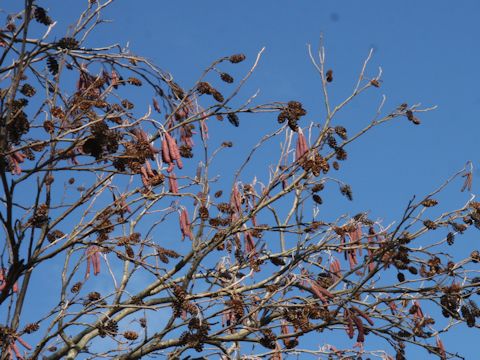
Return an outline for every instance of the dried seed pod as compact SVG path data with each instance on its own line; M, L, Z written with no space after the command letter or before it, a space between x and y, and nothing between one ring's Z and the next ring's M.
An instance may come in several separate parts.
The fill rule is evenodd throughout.
M71 288L70 291L73 293L78 293L80 290L82 286L82 283L80 282L75 283Z
M227 117L230 123L236 127L240 126L239 125L239 119L237 114L235 113L229 113L228 112Z
M221 80L227 83L233 83L234 81L233 77L229 74L224 72L220 74L220 76Z
M413 267L415 266L410 266L409 265L408 270L411 274L416 275L418 274L418 272L417 268Z
M133 248L129 246L126 246L125 253L129 259L130 257L131 259L135 257L135 254Z
M55 76L56 75L57 75L59 70L59 66L58 62L55 57L51 56L50 55L47 59L47 66L50 73Z
M48 26L52 24L53 23L52 19L48 16L46 11L44 8L37 6L36 5L34 12L34 17L36 21L44 25Z
M345 184L346 185L341 186L340 190L341 194L345 196L351 201L353 200L353 196L351 188L349 185Z
M433 221L428 219L424 221L423 222L423 223L426 228L430 230L434 230L438 228L438 224L437 224Z
M109 320L101 323L99 327L99 333L101 337L105 337L107 335L113 336L117 335L118 331L118 326L117 321L116 321L112 319Z
M470 256L473 262L479 262L480 260L480 252L477 250L475 250L471 252Z
M203 220L208 220L209 216L209 212L207 207L203 206L199 208L199 217Z
M142 81L137 78L133 77L129 77L127 80L128 83L134 86L142 86Z
M426 199L421 202L421 204L425 207L432 207L437 205L438 203L438 201L433 199Z
M464 231L468 228L467 225L453 222L450 222L450 224L456 232L463 234Z
M260 338L259 343L263 346L267 348L272 350L276 348L276 342L277 338L273 332L269 329L265 329L261 331L263 335L264 336Z
M447 235L447 244L449 245L453 245L455 240L455 235L451 232L450 231Z
M43 123L43 127L46 132L50 134L53 134L55 130L53 121L47 120Z
M469 308L465 305L464 304L461 308L461 312L462 316L466 322L468 327L474 327L475 325L475 317L471 312Z
M125 339L130 340L132 341L137 339L138 337L138 333L134 331L125 331L123 335Z
M26 325L23 331L25 333L30 334L34 332L38 331L39 327L40 327L38 323L31 323Z
M50 243L51 243L61 238L66 235L61 231L59 230L55 230L47 234L47 238Z
M22 94L28 97L31 97L35 95L36 91L34 87L28 84L24 84L21 88L20 91Z
M312 198L313 198L314 202L321 205L323 202L322 198L317 194L314 194Z
M341 138L344 140L347 140L347 131L345 127L341 126L336 126L334 129L335 133Z
M95 292L91 292L87 295L87 299L91 301L96 301L100 300L101 296L102 295L98 292L94 291Z
M323 190L324 188L324 184L322 183L318 183L314 185L311 190L313 191L311 192L318 192Z
M277 266L282 266L286 265L285 261L280 257L270 257L269 259L271 263Z
M213 88L208 82L199 82L197 85L197 91L201 94L212 94Z
M414 115L412 110L408 110L407 109L406 114L407 119L416 125L419 125L421 123L419 119L415 116Z
M240 53L241 54L235 54L230 56L229 59L230 62L235 64L244 61L246 57L245 55Z
M340 161L342 161L346 160L348 155L346 151L343 148L339 147L335 149L336 159Z
M327 69L326 76L326 81L330 83L331 82L333 81L333 70L329 69L328 71Z
M214 89L211 94L216 101L220 102L224 102L224 98L222 94L217 90Z
M65 38L61 38L56 44L59 48L64 49L68 49L72 50L77 48L79 44L79 42L75 39L71 37L63 37Z
M130 110L134 108L134 104L129 101L130 100L125 99L121 101L121 104L125 109Z

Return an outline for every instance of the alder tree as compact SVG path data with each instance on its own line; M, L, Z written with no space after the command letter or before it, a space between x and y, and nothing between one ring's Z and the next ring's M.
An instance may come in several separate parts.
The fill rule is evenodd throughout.
M40 1L16 2L17 12L2 12L0 35L0 174L1 178L0 329L1 359L205 359L405 359L409 350L440 359L459 357L457 345L443 346L442 334L456 327L476 327L480 253L472 248L466 255L454 250L456 238L480 227L480 204L471 193L473 168L471 162L443 182L432 178L432 192L405 200L403 216L388 224L371 216L369 211L344 215L331 219L325 193L335 193L344 204L354 200L354 185L341 181L339 167L348 167L350 145L378 126L410 122L413 132L429 108L403 102L388 110L381 92L381 71L370 69L371 52L362 64L351 94L335 105L328 94L335 84L334 64L327 64L324 47L308 48L313 74L318 73L325 117L313 119L298 99L259 104L258 94L248 94L244 87L261 60L264 50L254 54L229 54L211 63L189 88L149 60L117 44L93 47L88 42L104 19L103 12L114 0L89 0L73 25L51 17ZM350 123L340 123L338 114L367 92L377 92L379 103L373 105L374 118L355 121L363 128L349 132ZM258 138L252 149L242 149L209 128L230 128ZM446 210L438 198L450 188L458 207ZM221 156L227 152L235 172L222 172ZM264 148L271 145L278 151L269 154L269 165L259 160ZM275 124L275 131L263 133L259 119ZM256 176L246 175L253 167Z

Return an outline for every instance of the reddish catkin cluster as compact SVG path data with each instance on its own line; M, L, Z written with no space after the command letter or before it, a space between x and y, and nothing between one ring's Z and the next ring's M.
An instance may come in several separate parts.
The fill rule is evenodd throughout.
M346 322L345 331L351 340L354 336L356 328L357 332L357 337L355 346L362 347L365 340L365 328L360 316L366 319L370 323L368 324L373 324L373 321L365 314L357 308L355 308L356 310L344 308L344 321Z
M182 170L183 164L181 158L180 152L175 139L168 133L166 132L163 139L162 144L162 159L165 163L169 165L167 172L170 173L173 171L176 162L177 167Z
M17 360L23 360L25 359L22 355L16 343L17 342L30 351L33 348L21 338L13 329L6 327L0 326L0 349L6 349L9 359L14 359L14 354Z
M301 272L304 279L302 282L304 286L306 286L318 299L322 301L323 304L328 304L330 300L334 298L335 296L329 291L322 286L321 286L317 280L312 279L311 275L309 274L307 270L303 269Z
M21 170L20 164L24 162L27 157L24 153L18 151L14 151L11 155L8 156L9 167L12 174L13 175L20 175L22 172L22 168Z
M169 175L168 179L169 183L169 191L174 194L178 194L179 193L178 182L175 174L173 172Z
M164 181L164 175L160 173L156 170L152 168L149 161L147 160L144 165L140 168L141 177L143 185L146 187L156 186L162 184Z

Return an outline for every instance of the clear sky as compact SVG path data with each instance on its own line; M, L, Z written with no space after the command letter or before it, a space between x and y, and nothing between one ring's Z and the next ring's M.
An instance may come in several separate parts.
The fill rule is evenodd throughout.
M266 47L264 58L243 94L249 94L260 88L259 102L301 100L308 112L304 125L311 121L321 121L324 112L319 78L308 57L306 44L311 43L315 47L323 34L329 68L334 70L335 79L331 87L333 102L338 102L350 93L362 64L370 49L374 48L374 58L367 73L374 75L380 65L384 73L382 86L374 93L354 102L340 117L347 128L359 128L370 121L383 94L387 95L386 112L403 103L421 103L425 106L439 105L437 110L421 116L422 124L417 128L405 119L375 130L351 148L349 160L338 175L352 185L355 201L351 203L339 197L334 206L351 214L366 210L388 222L398 219L410 197L415 194L426 195L470 160L478 166L478 146L480 91L480 49L478 39L480 32L480 1L413 0L399 1L328 1L314 0L294 1L280 0L206 1L118 0L104 15L114 22L105 25L93 35L91 45L100 45L115 42L125 45L128 41L133 52L150 58L162 68L172 73L178 83L187 88L194 84L201 71L216 58L242 52L251 60L262 47ZM239 129L222 125L225 136L237 139L240 145L246 147L256 142L262 133L278 127L274 114L261 117L243 118ZM476 331L460 326L452 336L443 336L447 349L460 351L468 359L477 359ZM40 5L51 9L51 16L57 20L71 16L84 7L87 1L53 1L38 1ZM458 191L445 199L447 208L459 205L469 196ZM479 236L472 232L465 241L465 249L471 249ZM473 192L479 189L475 178Z

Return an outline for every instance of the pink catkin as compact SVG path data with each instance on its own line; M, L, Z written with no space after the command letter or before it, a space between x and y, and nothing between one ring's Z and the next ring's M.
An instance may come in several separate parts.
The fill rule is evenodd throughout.
M344 311L344 317L347 322L346 328L345 329L350 339L352 339L354 335L354 329L353 322L351 318L350 313L346 308Z
M317 298L321 300L324 304L328 303L327 297L329 298L333 298L334 296L327 290L320 286L317 282L310 279L307 279L308 283L310 284L310 288Z
M417 306L417 311L416 309L415 317L419 317L419 318L423 319L424 317L423 311L421 309L420 304L417 300L416 302L415 300L414 305Z
M253 238L253 237L249 231L248 231L244 233L245 243L245 249L248 256L255 256L256 254L255 244Z
M182 242L185 238L186 234L186 229L185 220L183 214L183 212L180 212L179 217L179 224L182 235Z
M363 343L365 340L365 336L363 324L360 318L357 316L353 314L351 316L352 320L357 328L358 332L357 339L357 343Z
M181 159L182 158L179 158L175 160L177 164L177 166L179 169L183 169L183 163Z
M6 286L6 278L5 276L6 270L0 268L0 291L2 291ZM18 292L18 285L16 281L14 285L13 284L13 289L12 289L14 293Z
M29 344L24 341L21 337L16 337L16 340L23 346L29 350L33 349L32 348Z
M334 295L326 289L318 284L316 281L312 280L310 280L312 287L314 287L325 296L329 298L334 298Z
M301 130L300 129L298 133L297 134L296 155L296 160L298 160L304 156L308 151L308 147L305 136Z
M240 213L241 211L241 196L236 185L234 185L231 196L230 201L230 205L234 208L235 212Z
M395 315L397 310L397 307L394 301L389 301L388 303L388 307L389 307L392 314L393 315Z
M356 258L354 254L355 253L353 253L349 251L348 254L348 259L350 266L351 271L357 264Z
M168 146L168 143L166 139L165 138L162 142L161 149L162 155L162 159L165 163L170 164L172 163L172 159L170 158L170 154Z
M10 346L13 350L17 358L17 360L23 360L24 358L21 354L17 346L15 345L17 344L11 344ZM11 358L13 359L13 355Z
M152 169L149 161L147 160L145 164L145 166L147 173L149 177L154 176L155 176L155 175Z
M330 270L334 275L337 279L341 277L341 273L340 262L337 260L339 259L335 259L331 262L330 266Z
M176 177L174 173L171 173L169 177L169 191L174 194L178 194L178 182Z
M147 187L149 186L149 182L148 181L149 177L145 168L142 166L140 169L142 182L145 187Z
M11 163L12 167L11 173L14 175L20 175L22 171L22 170L19 164L23 163L26 157L26 155L20 152L16 151L9 156L10 158Z
M177 160L180 158L180 154L176 141L170 134L166 133L165 134L165 139L166 139L169 151L170 157L173 160Z
M90 267L92 264L94 274L95 276L99 274L100 272L100 261L99 248L93 245L88 247L86 251L87 255L87 268L85 277L86 279L89 277L90 273Z
M369 260L368 267L370 273L374 271L375 267L375 265L373 261L373 254L369 248L368 251L368 256Z
M175 160L179 169L183 169L183 163L181 159L180 153L175 139L169 134L165 132L165 139L167 143L169 152L169 154L171 161L169 168L168 167L167 172L169 172L173 171L173 167L171 166L173 162L173 160Z
M357 313L363 318L372 326L374 325L374 323L372 319L365 313L358 308L354 306L352 306L351 309L355 311Z
M363 235L362 230L362 228L360 224L358 224L355 231L356 235L355 233L356 240L359 246L361 243L361 240ZM362 248L360 245L358 249L358 255L361 256L362 256Z
M181 211L179 218L180 223L180 227L182 234L182 240L184 240L186 236L187 237L191 240L193 240L193 235L191 229L191 225L188 217L188 213L186 209L184 207Z
M441 340L437 334L436 338L436 342L438 349L439 347L440 356L441 354L441 359L443 360L447 358L446 356L446 352L442 341Z

